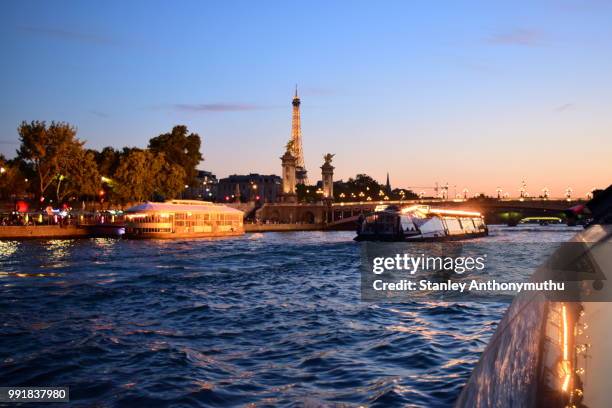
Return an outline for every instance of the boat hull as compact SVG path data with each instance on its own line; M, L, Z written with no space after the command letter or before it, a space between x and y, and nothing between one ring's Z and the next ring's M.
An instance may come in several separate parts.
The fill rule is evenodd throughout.
M152 232L140 233L126 232L124 237L130 239L171 239L214 238L231 237L244 235L244 231L231 231L229 232L212 232L190 233L182 233L160 232Z
M371 241L394 242L439 242L472 239L483 237L488 235L488 231L483 231L483 232L453 235L432 237L412 236L396 236L365 234L358 235L353 239L356 241Z

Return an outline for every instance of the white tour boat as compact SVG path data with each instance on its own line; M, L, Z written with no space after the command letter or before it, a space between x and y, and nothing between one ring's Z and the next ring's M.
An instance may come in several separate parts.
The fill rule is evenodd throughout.
M480 213L471 211L438 209L425 205L415 205L400 209L398 206L377 206L373 214L363 217L359 223L355 240L360 241L437 241L463 239L480 237L488 235L488 230L483 217Z

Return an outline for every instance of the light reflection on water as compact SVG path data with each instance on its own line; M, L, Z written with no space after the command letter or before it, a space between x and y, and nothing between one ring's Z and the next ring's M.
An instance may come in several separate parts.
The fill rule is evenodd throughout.
M68 259L67 259L70 254L70 248L74 243L74 241L69 239L58 239L54 240L49 240L45 246L46 252L46 259L49 260L45 263L45 267L50 268L63 268L69 265Z
M10 241L0 240L0 258L7 258L9 257L17 251L19 243L18 241Z
M360 251L352 232L255 233L228 240L138 241L99 239L35 241L0 241L0 274L4 292L0 298L0 362L0 383L4 385L70 385L72 401L87 407L98 401L105 406L151 406L172 404L187 406L304 405L340 402L345 404L441 406L452 405L507 306L507 302L459 303L418 300L397 304L360 303L359 280ZM560 242L572 236L576 229L535 227L529 229L492 227L489 242ZM511 273L530 273L524 264Z

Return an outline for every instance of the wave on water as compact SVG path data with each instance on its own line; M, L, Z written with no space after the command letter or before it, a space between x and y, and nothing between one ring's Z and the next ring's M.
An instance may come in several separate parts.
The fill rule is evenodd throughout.
M230 240L161 241L135 241L107 239L11 242L0 247L1 320L0 331L0 385L70 386L71 406L134 407L181 406L318 406L329 404L384 406L452 406L509 302L434 302L415 299L404 303L366 303L360 301L359 244L352 241L353 234L345 232L257 233ZM492 241L532 239L526 231L516 233L503 228L492 228ZM564 241L573 233L548 230L549 240Z

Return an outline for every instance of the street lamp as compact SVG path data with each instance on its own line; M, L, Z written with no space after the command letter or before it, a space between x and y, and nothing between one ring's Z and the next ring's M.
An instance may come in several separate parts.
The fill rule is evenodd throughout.
M525 180L522 180L521 184L520 193L520 198L524 198L525 196L526 190L527 188Z
M467 187L463 189L464 199L465 199L469 198L467 196L469 191Z
M497 187L496 192L497 192L497 196L498 200L501 199L502 194L503 190L502 191L501 187Z
M567 187L567 189L565 191L565 196L567 201L571 201L571 197L573 190L571 187Z

